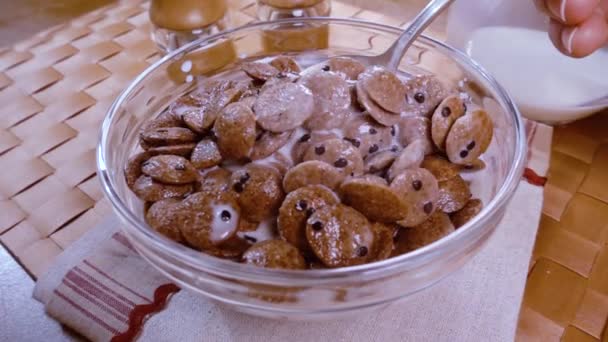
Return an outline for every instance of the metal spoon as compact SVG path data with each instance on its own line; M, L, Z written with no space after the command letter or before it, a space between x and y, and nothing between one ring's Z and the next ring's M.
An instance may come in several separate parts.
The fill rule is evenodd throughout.
M380 65L391 71L396 71L399 64L408 49L415 40L434 19L455 0L431 0L419 14L414 19L401 35L396 42L392 45L382 54L375 56L346 56L357 60L366 65Z

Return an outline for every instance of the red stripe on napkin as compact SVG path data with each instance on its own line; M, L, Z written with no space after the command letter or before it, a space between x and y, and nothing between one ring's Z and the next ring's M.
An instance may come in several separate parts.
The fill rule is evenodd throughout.
M180 288L174 284L170 283L159 286L154 293L154 302L147 304L137 305L131 312L129 316L129 323L128 330L123 333L114 336L111 341L114 342L122 342L133 341L140 331L143 325L145 318L149 315L157 312L161 310L165 307L167 300L169 296L180 291Z

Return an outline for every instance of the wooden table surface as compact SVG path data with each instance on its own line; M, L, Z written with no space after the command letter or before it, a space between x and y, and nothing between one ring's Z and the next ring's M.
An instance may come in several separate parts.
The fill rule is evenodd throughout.
M518 341L598 341L607 341L606 324L608 313L608 172L608 112L576 123L556 128L552 149L552 161L545 191L545 206L529 275L518 328ZM53 229L47 238L39 241L30 241L36 248L24 249L27 254L11 254L0 245L0 294L0 313L5 313L0 324L0 340L60 340L73 338L56 323L45 315L42 306L30 298L34 282L31 277L43 271L47 264L68 244L86 231L95 215L81 215L81 211L61 222L56 224L71 234L59 234ZM64 0L57 2L33 0L19 2L12 16L6 5L0 4L0 71L3 59L1 46L16 43L28 35L112 0L98 0L84 4L76 0ZM354 5L340 5L340 11L363 18L395 25L404 24L424 4L425 0L373 2L358 0L350 0ZM9 195L3 194L0 183L0 241L13 252L31 227L23 224L23 217L14 216L15 207L9 201L16 197L18 203L35 203L28 191L29 185ZM92 179L85 182L69 193L71 200L86 199L80 195L100 196L91 190ZM61 187L52 177L37 179L33 190ZM12 152L5 148L14 140L0 129L0 159ZM114 47L103 45L96 50L90 49L90 55L111 54ZM433 27L440 34L446 23L442 17ZM245 16L254 14L253 3L244 8ZM49 139L64 133L55 130ZM43 253L34 258L28 253ZM4 81L0 72L0 88ZM151 61L154 57L149 55L145 61Z

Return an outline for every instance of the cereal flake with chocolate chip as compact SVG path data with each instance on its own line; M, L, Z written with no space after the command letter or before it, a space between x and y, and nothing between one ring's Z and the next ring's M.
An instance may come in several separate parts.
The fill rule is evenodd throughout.
M268 157L277 151L282 147L289 142L293 135L295 131L287 131L279 133L264 131L257 138L256 136L256 141L250 156L252 160L264 159Z
M352 178L343 182L340 187L339 192L345 203L353 207L366 216L369 220L389 223L405 219L408 215L409 208L406 202L399 195L386 185L363 178ZM385 181L380 178L380 183Z
M176 185L192 183L197 180L197 171L187 159L183 157L174 155L158 155L150 158L141 164L142 173L147 175L159 182L167 184L176 184Z
M365 71L365 67L363 64L352 58L346 57L333 57L328 60L326 64L328 71L330 71L344 74L348 80L354 81L358 79L359 75Z
M215 122L214 131L217 138L217 145L222 156L227 159L238 160L249 157L251 151L254 146L256 137L255 127L255 116L251 110L246 106L237 102L227 106Z
M194 149L190 157L190 160L193 166L198 169L204 169L216 166L220 164L222 160L222 156L218 147L216 143L209 139L204 139L199 142Z
M304 127L310 130L327 130L341 127L350 115L349 107L351 103L350 87L346 81L340 74L321 71L304 75L298 82L303 85L311 91L314 97L314 114L304 123Z
M272 60L269 64L281 72L286 73L300 73L301 69L297 62L293 58L286 56L278 56Z
M384 260L390 257L393 251L394 247L394 239L397 229L394 225L388 225L376 222L372 224L372 229L374 233L374 242L373 247L370 254L370 260L375 261L379 261Z
M417 116L430 116L433 111L446 96L446 92L442 84L435 76L421 75L422 76L417 76L409 80L405 83L407 103L405 111L407 114Z
M475 110L457 119L452 126L448 134L446 141L446 154L451 162L457 164L466 165L475 161L483 153L487 150L492 140L494 128L492 120L488 114L482 110Z
M237 171L232 174L231 179L232 189L237 195L242 214L245 219L256 222L260 222L276 214L285 196L282 186L281 178L278 172L273 168L266 166L253 164L249 164L244 168Z
M358 148L363 158L370 154L389 149L392 143L391 128L381 125L377 123L367 116L361 116L355 118L346 124L344 131L344 140L350 142L354 147Z
M407 169L416 168L420 167L425 155L425 146L423 140L417 140L412 143L403 149L399 155L392 164L389 170L387 175L389 180L393 179L399 174L403 171Z
M303 161L317 160L327 163L338 169L346 176L355 175L353 176L361 175L364 169L363 160L358 149L353 146L348 142L341 139L331 139L310 145L303 157Z
M425 147L425 156L434 153L434 146L431 137L431 122L428 117L418 116L408 116L401 119L398 125L399 129L398 138L401 145L406 146L417 140L423 140Z
M163 199L172 198L180 198L190 194L193 190L193 184L166 184L158 182L146 175L141 175L135 182L132 187L132 190L136 195L140 199L147 202L155 202Z
M177 242L183 242L183 237L179 228L181 224L182 216L182 201L174 198L170 198L168 199L161 200L152 204L146 213L146 222L156 231L170 239Z
M393 73L381 67L373 66L365 70L365 77L360 80L364 89L372 101L384 110L391 113L399 114L405 110L406 102L406 88L400 79Z
M288 170L283 180L283 189L288 193L300 188L310 185L323 185L333 190L337 189L346 176L337 168L322 161L315 160L311 160L299 164Z
M441 151L445 151L445 144L449 131L456 120L465 114L466 108L464 102L459 95L453 95L444 99L439 105L432 116L431 128L431 133L432 139L436 147Z
M277 221L279 234L281 238L295 246L306 255L310 255L312 252L306 237L306 221L315 211L325 207L335 205L339 203L339 199L335 193L329 189L321 185L312 185L300 188L288 194L280 207Z
M306 261L298 249L286 241L276 239L274 240L267 240L255 244L245 251L242 257L244 263L257 266L269 268L288 269L306 269L307 267Z
M437 155L426 156L422 162L421 167L426 169L432 173L439 182L446 181L458 176L459 176L460 167L458 165L450 163L447 159Z
M302 162L304 155L311 145L319 142L340 138L336 134L332 132L320 131L311 131L313 132L308 132L301 135L297 139L294 144L291 155L292 159L296 163Z
M185 157L189 157L196 145L195 143L185 143L185 144L151 147L146 150L151 156L160 155L175 155Z
M373 174L384 171L389 168L397 157L397 153L392 151L388 150L379 152L369 155L365 159L365 172Z
M355 87L357 99L359 104L365 109L374 120L383 125L387 126L391 126L399 123L400 119L400 115L386 111L374 102L369 95L366 90L364 84L369 76L365 71L364 73L360 74L357 82Z
M188 128L178 127L162 127L150 130L141 133L140 136L141 140L149 147L181 144L195 142L197 139L197 135Z
M461 176L457 176L445 181L439 182L439 197L437 201L438 210L439 209L447 213L452 213L463 208L472 196L469 186Z
M306 233L307 239L314 253L326 266L331 268L351 266L366 263L370 257L370 253L374 243L374 233L369 222L365 216L354 209L345 205L340 204L333 206L326 206L318 210L311 216L307 219Z
M406 217L398 222L401 226L410 227L415 226L425 221L436 209L439 196L439 190L438 183L434 176L427 170L420 168L408 169L397 175L391 183L390 188L405 202L409 209Z
M455 212L450 215L451 220L454 225L456 229L464 226L467 222L480 213L483 208L483 204L481 200L477 199L470 199L463 208Z
M212 249L222 243L227 241L235 235L239 226L240 214L240 208L235 198L229 193L212 194L207 192L199 192L189 196L182 201L182 218L179 228L184 238L188 244L200 250Z
M414 227L400 229L396 238L393 256L404 254L423 247L432 243L454 232L454 227L448 215L440 211L437 211L430 216L426 221Z
M184 124L182 120L181 115L175 114L172 110L167 110L159 115L159 116L149 121L144 124L141 130L142 133L147 131L151 131L160 128L179 127L183 127Z
M279 83L263 90L260 94L253 108L256 115L258 124L265 129L274 132L282 132L292 130L302 125L313 114L314 106L314 99L311 91L307 88L300 84L286 83Z
M276 76L280 73L280 70L273 66L272 65L260 62L246 62L241 64L241 69L250 77L256 80L263 81L267 81L267 80Z

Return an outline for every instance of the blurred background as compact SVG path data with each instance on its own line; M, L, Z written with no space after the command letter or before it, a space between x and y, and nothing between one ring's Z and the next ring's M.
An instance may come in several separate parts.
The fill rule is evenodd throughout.
M10 45L26 38L46 28L63 23L70 19L105 5L112 4L115 0L33 0L0 0L0 46ZM366 9L377 10L382 7L385 13L400 14L405 20L412 16L411 10L407 11L402 4L405 0L370 1L366 0L344 0ZM409 0L408 4L417 3L421 7L427 0Z

